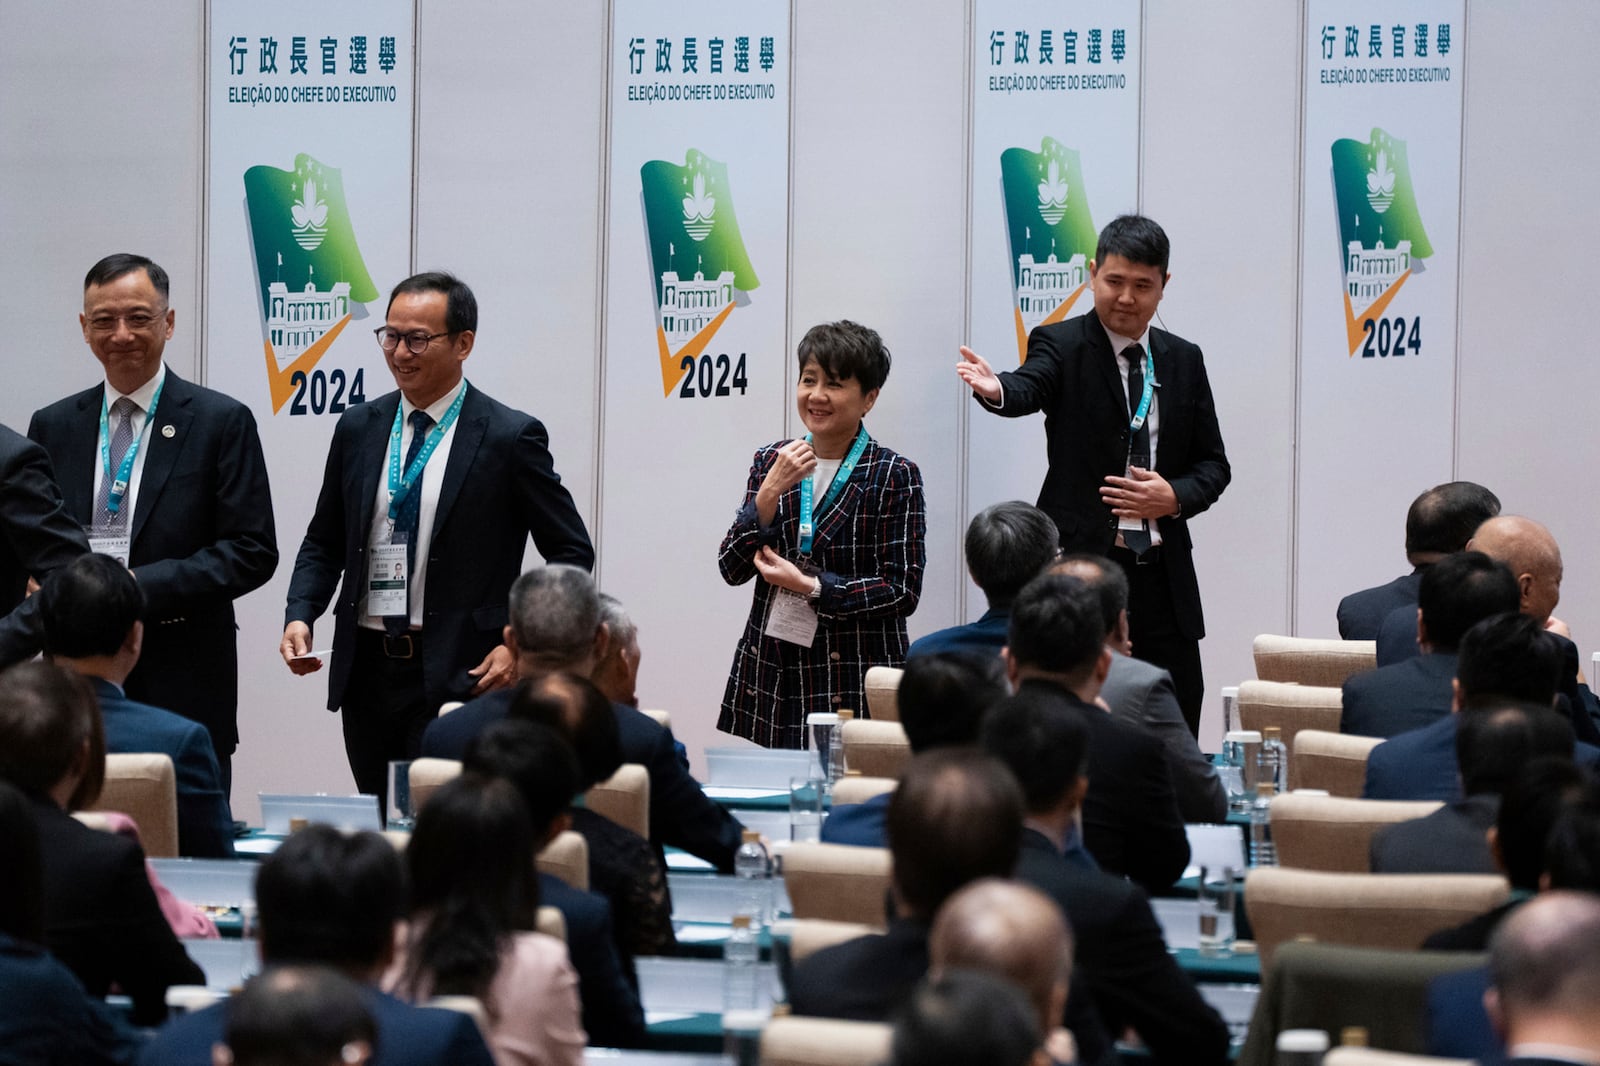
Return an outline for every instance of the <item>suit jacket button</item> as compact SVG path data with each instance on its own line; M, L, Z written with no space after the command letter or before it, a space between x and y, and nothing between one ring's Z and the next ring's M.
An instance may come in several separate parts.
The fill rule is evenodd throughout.
M833 661L838 661L842 658L839 652L832 652L829 657Z

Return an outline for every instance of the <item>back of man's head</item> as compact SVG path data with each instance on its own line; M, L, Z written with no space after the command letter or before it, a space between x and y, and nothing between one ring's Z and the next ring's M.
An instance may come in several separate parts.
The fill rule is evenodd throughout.
M1549 892L1519 907L1501 923L1490 943L1491 992L1488 1004L1508 1047L1523 1043L1570 1043L1587 1029L1587 1046L1577 1047L1591 1056L1600 1053L1600 1014L1595 1007L1600 1001L1600 897L1583 892Z
M532 569L519 577L510 590L509 605L510 624L520 655L540 671L571 669L586 674L592 669L597 633L601 624L601 607L598 592L590 574L578 567L562 564L550 564Z
M1008 653L1018 668L1060 675L1071 684L1086 678L1094 671L1108 634L1098 593L1080 578L1062 574L1048 573L1027 584L1013 605L1008 630Z
M1505 563L1518 579L1522 610L1543 625L1559 602L1564 568L1559 546L1548 528L1536 521L1521 515L1500 515L1484 522L1474 534L1470 547Z
M1006 609L1024 586L1041 572L1058 552L1059 534L1053 521L1037 507L1021 501L1009 501L992 505L975 516L969 524L964 543L967 565L974 581L983 591L990 608Z
M363 982L375 979L377 969L388 962L393 944L394 925L403 912L403 868L392 844L374 832L345 833L324 824L314 824L295 832L262 865L256 877L256 898L260 923L262 960L266 963L317 963L331 966Z
M620 600L605 593L600 593L601 619L608 631L608 640L605 655L595 666L590 678L611 701L637 707L637 676L641 655L639 647L637 626Z
M1037 889L1021 883L989 878L970 884L954 894L939 911L930 936L930 972L939 973L952 969L977 970L1007 979L1026 991L1036 1009L1041 1028L1047 1031L1060 1022L1071 974L1073 945L1072 936L1057 904Z
M1519 611L1520 593L1517 582L1508 567L1480 552L1463 551L1446 556L1425 570L1420 580L1418 602L1428 642L1435 652L1455 652L1466 631L1478 622L1497 614Z
M1007 767L1021 787L1025 808L1031 814L1054 812L1077 791L1078 781L1088 774L1089 730L1064 693L1051 686L1026 686L999 704L985 721L981 747Z
M1006 696L1008 690L1003 664L998 656L950 652L919 656L908 661L896 694L900 719L913 754L944 746L971 745L977 743L980 726L989 709Z
M115 655L123 646L135 624L142 620L146 600L137 580L127 568L106 554L83 554L48 577L38 593L45 653L53 657L80 659Z
M1011 982L987 973L956 969L922 981L895 1017L889 1066L1026 1066L1033 1061L1043 1042L1039 1024L1023 990Z
M1463 708L1472 708L1485 698L1505 698L1544 705L1552 705L1558 688L1562 657L1561 645L1529 615L1509 612L1490 617L1473 625L1462 637L1458 649L1457 679Z
M535 837L542 840L548 836L557 818L567 811L580 788L581 776L579 762L570 745L557 731L537 722L509 718L489 725L469 743L463 758L463 772L505 779L515 786L527 805Z
M52 663L37 661L20 663L0 673L0 777L32 796L43 797L75 771L84 774L68 803L69 810L92 805L103 787L105 768L105 745L103 723L95 694L86 680Z
M1574 735L1570 724L1549 706L1503 701L1494 706L1479 707L1460 716L1456 733L1456 754L1465 795L1500 794L1529 760L1543 757L1572 758Z
M1049 572L1068 575L1084 581L1099 598L1101 619L1109 635L1116 631L1128 606L1130 588L1127 576L1120 566L1107 557L1090 553L1075 553L1062 558L1050 566Z
M897 896L906 915L930 921L944 901L960 887L983 877L1007 877L1013 872L1019 850L1024 805L1016 783L1003 765L972 748L941 748L911 758L887 807L886 830L893 861L893 880Z
M1548 888L1600 893L1600 788L1592 778L1588 778L1581 787L1567 794L1567 802L1562 805L1546 842L1545 863Z
M1586 778L1569 757L1546 757L1530 761L1515 773L1505 787L1496 821L1494 843L1500 861L1512 888L1536 892L1545 869L1547 846L1553 826L1564 807L1581 795Z
M1406 521L1406 551L1413 564L1428 562L1439 556L1461 551L1484 521L1499 514L1502 506L1495 494L1483 486L1468 481L1456 481L1435 486L1416 497L1408 511Z
M619 728L612 704L588 679L565 673L537 677L521 685L508 712L508 717L538 723L552 729L570 745L577 758L580 769L579 791L584 791L615 774L623 760Z
M349 1066L367 1061L377 1042L376 1025L360 987L347 977L321 966L281 966L267 969L249 981L243 990L228 1003L223 1036L227 1052L222 1061L233 1066Z

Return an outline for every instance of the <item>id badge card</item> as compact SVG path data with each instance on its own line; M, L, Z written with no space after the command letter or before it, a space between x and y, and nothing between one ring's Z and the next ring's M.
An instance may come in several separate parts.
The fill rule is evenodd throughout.
M91 552L111 556L122 566L127 567L131 548L131 536L126 528L112 527L94 527L88 530L88 540Z
M407 545L403 539L398 542L371 546L369 559L367 613L376 617L405 616L409 614L407 587L409 578L408 569Z
M1150 469L1150 457L1142 453L1131 453L1123 476L1131 480L1133 477L1132 468ZM1118 530L1142 531L1148 528L1145 520L1137 517L1123 517L1118 520L1117 526Z
M819 624L818 614L807 598L785 589L777 589L771 603L767 623L764 631L765 635L807 648L812 647Z

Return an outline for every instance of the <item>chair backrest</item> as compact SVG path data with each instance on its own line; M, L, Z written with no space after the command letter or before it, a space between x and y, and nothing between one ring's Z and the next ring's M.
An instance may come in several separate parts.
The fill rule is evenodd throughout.
M641 709L641 713L651 718L664 728L669 730L672 728L670 715L668 711L656 709Z
M460 775L462 771L462 763L458 760L431 758L420 758L412 761L408 775L414 812L420 812L435 791L446 782Z
M881 794L893 791L898 785L897 779L889 777L872 777L850 774L835 782L832 792L832 801L834 805L858 804Z
M1351 675L1376 668L1376 640L1347 641L1338 639L1308 638L1263 634L1257 636L1252 644L1257 679L1324 687L1340 687Z
M567 938L567 931L563 913L554 906L540 906L536 913L536 931L559 938L565 942Z
M647 770L640 764L628 763L622 765L613 776L595 785L585 793L585 806L627 829L646 839L650 837L649 809L650 803L650 782Z
M842 728L846 768L866 776L897 778L905 765L911 758L911 750L904 730L898 721L864 720L853 720L845 723Z
M1393 949L1416 949L1432 932L1458 925L1506 901L1510 886L1498 875L1383 875L1340 873L1265 867L1250 870L1245 882L1245 899L1248 917L1255 933L1264 973L1270 967L1277 946L1305 935L1320 942Z
M587 842L580 834L568 829L557 835L536 857L536 865L539 872L555 876L574 888L587 891L589 887L589 854Z
M1382 738L1349 735L1321 730L1304 729L1296 734L1291 755L1290 772L1296 788L1319 789L1337 797L1360 798L1364 789L1367 760L1373 748L1382 742Z
M179 853L175 768L170 756L160 753L107 754L104 787L98 800L91 810L120 812L129 815L138 826L140 839L147 857L177 857Z
M865 696L869 718L880 721L899 721L897 698L899 684L904 672L901 668L875 666L868 669L864 678Z
M760 1043L760 1066L877 1066L888 1058L892 1029L887 1023L865 1022L793 1016L773 1018L763 1032Z
M1443 805L1437 801L1388 801L1341 797L1290 794L1275 797L1271 807L1271 828L1279 865L1283 867L1349 873L1367 873L1371 870L1369 858L1372 835L1383 826L1424 817Z
M864 936L880 932L875 926L861 923L816 919L795 919L785 922L789 955L792 962L798 963L817 951Z
M1324 1066L1474 1066L1473 1060L1454 1059L1386 1051L1368 1047L1336 1047L1329 1050L1322 1060Z
M1319 687L1270 681L1248 680L1239 685L1238 708L1241 729L1258 731L1271 726L1279 727L1285 748L1292 752L1297 734L1304 729L1338 732L1342 710L1342 693L1339 687ZM1290 766L1289 787L1299 787Z
M886 925L885 896L890 884L891 860L887 849L816 843L793 843L783 853L782 870L794 917L861 923L880 928Z

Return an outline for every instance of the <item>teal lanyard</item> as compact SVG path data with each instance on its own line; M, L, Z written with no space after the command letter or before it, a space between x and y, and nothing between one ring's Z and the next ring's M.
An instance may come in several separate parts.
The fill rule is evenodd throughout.
M1139 431L1145 423L1153 399L1154 391L1157 386L1153 365L1153 356L1147 347L1144 351L1143 361L1144 379L1141 400L1130 422L1130 435Z
M106 503L106 509L112 517L118 514L127 493L135 460L140 450L143 434L142 430L131 442L113 479ZM103 391L100 419L100 445L102 466L105 478L112 478L110 454L110 439L108 398ZM153 395L146 417L144 426L147 430L153 421L165 382L164 378Z
M387 514L391 523L397 518L401 505L418 481L429 459L441 440L458 416L469 387L464 381L461 390L442 418L429 432L422 447L401 479L401 447L404 423L402 403L398 404L392 429L389 456L388 487L390 498Z
M820 506L813 510L814 488L813 483L814 475L802 479L800 483L800 506L799 547L802 554L810 554L813 542L815 513L826 509L842 491L867 445L869 438L863 424L859 429L851 449L843 460ZM809 432L805 438L808 443L812 438Z

